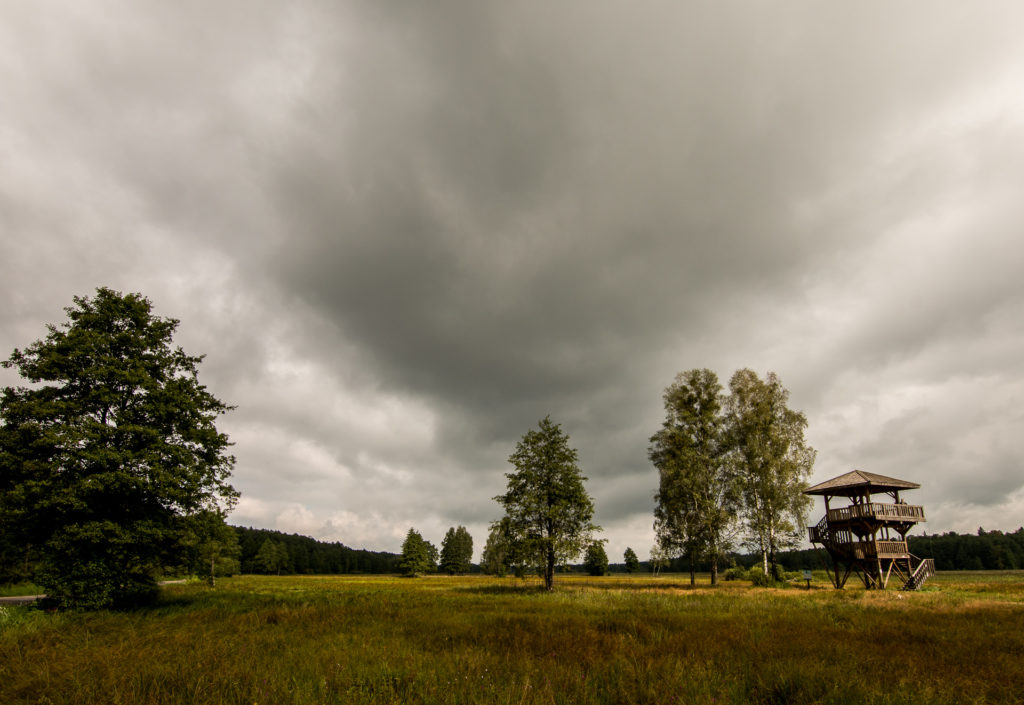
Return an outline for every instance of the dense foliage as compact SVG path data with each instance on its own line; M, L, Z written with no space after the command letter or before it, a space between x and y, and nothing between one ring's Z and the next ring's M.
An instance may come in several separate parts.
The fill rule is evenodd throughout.
M511 547L515 562L525 567L535 568L543 574L546 589L553 589L555 565L564 565L579 555L589 544L593 533L601 529L592 523L594 509L592 500L585 490L583 477L579 468L577 451L569 446L569 437L547 416L539 424L539 429L528 431L518 443L509 461L517 470L507 474L508 482L506 493L495 498L504 507Z
M440 570L450 575L459 575L469 573L472 568L473 540L466 527L460 525L459 527L450 527L443 540L440 555Z
M584 563L584 567L590 576L602 576L608 574L609 567L608 558L602 541L593 541L587 548Z
M234 462L227 437L216 429L215 420L229 408L198 382L198 366L203 358L189 355L171 342L179 321L154 315L149 300L138 294L126 295L101 287L93 297L75 297L64 324L48 326L48 335L23 350L15 349L3 366L15 369L30 385L0 390L0 530L8 543L35 550L33 578L59 607L94 608L151 598L161 570L183 562L184 542L199 526L189 518L205 512L222 516L238 496L227 480Z
M730 549L737 531L741 509L741 475L730 461L731 437L724 413L722 388L715 373L706 369L695 369L678 375L663 395L666 417L661 429L650 438L649 457L659 473L659 488L655 498L655 527L658 543L672 554L687 556L691 566L691 582L696 579L693 568L697 560L706 559L711 563L712 584L717 584L718 563Z
M241 550L241 569L242 573L302 574L397 573L399 556L391 553L354 549L337 542L322 542L310 537L263 529L232 527L236 533ZM283 555L279 564L265 565L266 553L272 550ZM279 549L262 549L268 541ZM261 551L265 551L264 558L260 558Z
M624 570L628 573L632 573L638 571L640 568L640 562L638 557L634 550L630 547L626 547L624 554Z
M513 547L511 543L511 537L510 520L506 516L499 521L494 523L491 527L482 554L480 568L483 573L490 575L505 576L510 568L514 565Z
M398 566L402 574L410 577L437 571L437 549L429 542L423 539L421 535L414 528L410 528L402 545L401 554Z
M760 551L764 572L778 577L778 551L799 544L810 499L803 494L816 454L804 441L805 415L787 408L788 393L773 372L763 380L749 369L736 371L730 382L730 394L725 395L714 371L695 369L679 374L663 396L666 416L661 429L650 438L649 457L659 473L659 488L656 496L655 527L658 546L672 556L686 556L693 582L698 563L710 566L713 584L717 583L718 566L743 529L745 542Z
M748 540L761 552L764 572L776 580L781 578L777 557L780 550L798 545L804 537L805 517L813 501L802 492L807 488L816 453L805 441L804 435L807 424L805 414L787 408L789 393L775 374L770 372L763 381L750 369L736 371L730 382L730 394L727 400L727 424L736 472L739 478Z

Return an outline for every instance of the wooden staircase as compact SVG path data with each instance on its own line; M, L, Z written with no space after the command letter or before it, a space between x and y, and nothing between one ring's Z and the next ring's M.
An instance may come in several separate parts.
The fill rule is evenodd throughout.
M918 590L926 582L928 578L935 574L935 567L933 559L920 559L912 555L912 559L919 561L916 567L909 578L901 589L904 590Z

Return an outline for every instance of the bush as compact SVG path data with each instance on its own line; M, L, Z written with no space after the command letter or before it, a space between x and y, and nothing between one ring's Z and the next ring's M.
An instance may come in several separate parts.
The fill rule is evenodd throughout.
M781 565L780 569L783 580L779 581L773 580L770 576L766 574L761 566L754 566L749 569L747 576L754 587L788 587L787 581L792 576L801 577L802 573L798 572L789 572L781 571Z
M761 566L753 566L747 572L747 576L754 587L767 587L773 583L766 574Z
M749 579L748 571L741 566L733 566L724 571L724 580L728 581L743 580Z

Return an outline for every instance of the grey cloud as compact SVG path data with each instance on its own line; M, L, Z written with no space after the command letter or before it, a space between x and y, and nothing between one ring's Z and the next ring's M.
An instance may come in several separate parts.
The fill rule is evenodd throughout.
M881 3L842 8L809 2L762 8L657 2L568 4L353 2L106 5L56 25L44 10L22 9L0 34L0 80L10 104L0 142L0 223L5 243L20 246L0 265L10 306L0 313L6 347L20 345L75 295L102 284L147 292L165 313L181 318L185 347L210 354L203 371L216 391L239 406L227 423L253 446L239 449L239 483L275 517L289 501L313 513L308 523L336 533L331 514L379 507L381 517L428 516L430 522L488 522L516 439L547 413L562 423L578 449L603 522L624 528L649 509L655 484L645 448L662 415L660 392L682 368L713 366L725 382L735 367L776 370L822 435L819 470L931 468L942 499L961 492L963 441L949 434L951 398L930 399L943 413L899 416L875 429L870 403L923 388L945 394L951 379L979 376L1019 389L1021 284L1017 189L1023 172L1020 105L1010 94L1021 58L1015 9ZM973 399L974 425L1003 440L999 451L977 450L988 480L972 501L991 502L1015 486L1012 458L1020 453L1002 397L990 407Z

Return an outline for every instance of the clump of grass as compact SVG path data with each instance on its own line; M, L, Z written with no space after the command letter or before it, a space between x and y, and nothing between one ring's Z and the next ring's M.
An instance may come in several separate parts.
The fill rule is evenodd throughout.
M1024 687L1024 616L1013 590L1001 591L975 579L939 581L939 592L897 595L892 592L754 589L737 581L712 589L704 579L692 590L687 576L610 578L560 577L554 594L515 579L429 577L414 581L385 577L240 577L222 581L214 591L198 585L168 585L158 605L133 612L54 615L24 607L17 621L0 628L0 703L109 703L638 703L713 702L720 703L845 702L890 703L1016 702Z

